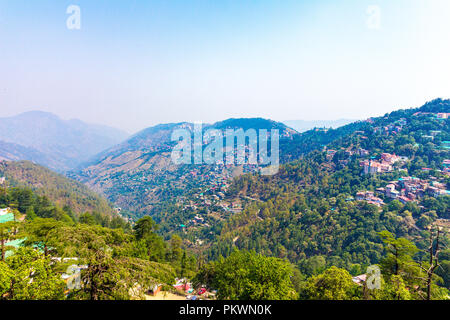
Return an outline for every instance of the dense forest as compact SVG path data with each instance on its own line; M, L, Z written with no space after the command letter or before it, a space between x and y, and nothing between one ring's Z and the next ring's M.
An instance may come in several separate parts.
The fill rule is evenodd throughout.
M168 243L155 233L158 227L150 217L141 218L131 229L123 224L111 224L107 227L100 226L94 218L51 215L41 205L40 198L28 189L4 189L0 200L1 206L17 207L14 211L15 220L0 225L1 256L0 265L0 299L141 299L154 285L162 285L165 290L174 290L172 286L176 277L190 277L196 287L208 286L217 289L219 299L423 299L445 299L449 293L442 285L446 282L448 287L448 272L427 273L436 263L433 259L431 264L417 262L412 257L420 251L412 242L404 238L395 238L392 233L386 231L375 233L380 241L383 254L378 259L383 274L381 288L369 291L366 287L355 284L352 279L352 273L359 273L358 266L354 264L351 269L325 265L325 260L316 255L302 266L301 270L285 258L269 257L257 253L253 250L234 250L225 258L221 257L206 264L200 264L182 248L182 239L175 235ZM81 286L68 290L62 276L74 260L86 266L80 277ZM439 244L441 231L430 229L429 236L432 246ZM450 253L447 249L442 252L440 264L448 268ZM23 239L23 245L17 248L9 247L6 240ZM9 250L14 250L14 255L5 255Z
M44 167L28 161L22 161L12 162L2 161L0 164L0 176L6 177L8 182L11 186L24 187L31 188L38 195L47 197L50 200L61 207L68 206L78 215L87 211L93 211L103 215L113 215L114 211L111 204L105 199L89 189L81 183L54 172Z
M161 285L168 290L173 290L171 286L176 277L192 277L197 267L195 258L182 249L182 239L175 235L167 243L156 234L157 226L150 217L145 217L135 223L132 227L119 217L109 217L87 212L79 216L75 216L69 207L60 208L45 198L35 194L30 189L16 188L0 188L0 208L5 207L13 208L14 219L0 224L1 257L0 262L0 299L15 299L20 300L39 299L137 299L142 297L148 290L156 285ZM85 265L79 281L84 285L69 291L62 277L76 260L77 265ZM17 246L13 240L19 240L22 244Z
M380 263L388 250L380 234L388 232L395 238L400 238L410 242L416 249L410 252L411 261L420 265L429 260L430 235L438 229L444 230L440 238L440 266L435 268L435 274L442 278L436 283L449 290L448 231L448 220L450 216L450 195L436 196L426 194L414 201L398 201L377 193L378 189L409 176L438 185L449 186L449 175L444 172L444 161L450 157L450 153L444 144L450 140L450 121L436 118L435 113L450 111L450 101L437 99L419 109L401 110L384 116L353 124L335 130L321 131L312 130L294 139L313 147L310 152L302 152L308 148L298 147L302 151L298 160L283 165L277 175L268 177L249 173L234 180L227 195L231 199L252 199L257 201L247 201L244 211L199 232L187 233L188 240L198 237L212 243L203 254L206 260L229 256L236 249L251 250L264 255L286 259L296 266L304 277L313 277L332 266L344 269L354 276L365 273L368 266ZM375 174L363 174L361 162L366 159L378 159L384 153L397 155L407 159L387 172ZM382 206L355 198L359 191L367 191L377 194L378 200L386 202ZM292 142L289 149L291 153L297 146ZM362 156L359 150L365 151Z
M443 172L443 161L449 158L449 150L441 147L443 141L450 140L450 121L437 119L431 114L412 114L450 111L450 101L435 100L418 109L397 111L366 123L353 124L337 130L343 132L353 128L350 134L339 136L326 146L313 151L296 161L284 165L277 175L268 177L248 174L235 179L227 195L232 198L243 197L260 200L249 203L243 211L211 229L216 236L203 232L214 244L208 248L208 259L216 259L222 255L227 257L236 248L255 251L262 254L287 259L298 267L304 276L312 276L332 266L346 269L354 276L364 273L369 265L380 263L387 252L379 232L389 232L395 237L407 239L418 248L413 257L418 264L428 259L430 230L438 229L437 223L450 219L450 195L442 195L437 197L426 195L416 201L401 202L379 195L387 203L381 207L366 201L358 201L353 198L358 191L366 190L373 191L405 176L414 176L426 181L441 181L443 185L449 185L449 176ZM402 167L382 174L362 174L361 161L370 157L377 158L383 153L390 153L409 158ZM443 278L441 284L449 289L448 249L441 252L441 266L435 270ZM400 132L394 134L376 129L390 126L401 119L405 122ZM311 144L320 144L325 140L322 132L311 141L308 132L306 139ZM367 157L362 157L351 150L367 150ZM430 131L440 133L431 141L426 136ZM439 239L444 249L448 243L448 236ZM332 157L327 159L327 152L333 150Z

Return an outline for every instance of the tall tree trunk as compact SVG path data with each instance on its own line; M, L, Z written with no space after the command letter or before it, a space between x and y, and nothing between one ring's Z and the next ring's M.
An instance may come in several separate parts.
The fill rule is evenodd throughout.
M96 266L89 266L88 269L89 274L89 278L88 280L90 284L90 299L93 300L99 300L98 285L96 282L95 277L99 270L98 269Z
M398 250L395 246L395 275L398 275L399 274L399 270L398 255Z
M5 241L2 236L1 243L1 261L5 261L5 252L4 245Z
M429 272L428 274L427 281L427 300L431 300L431 287L432 273Z
M364 281L363 284L363 296L364 300L368 300L370 299L369 292L368 288L367 287L366 281Z
M427 283L426 281L427 287L427 300L431 300L431 283L433 272L432 274L433 262L433 231L434 230L430 229L430 245L429 250L430 256L429 260L430 266L427 272Z

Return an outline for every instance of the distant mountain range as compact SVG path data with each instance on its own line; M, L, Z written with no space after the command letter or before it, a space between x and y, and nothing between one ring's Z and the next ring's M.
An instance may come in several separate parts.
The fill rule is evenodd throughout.
M38 111L31 111L11 117L0 118L0 159L7 160L29 160L46 166L59 172L63 172L72 168L87 160L94 155L126 139L128 134L117 129L105 126L85 123L79 120L63 120L54 114Z
M38 163L46 163L49 167L53 167L58 164L55 163L51 157L44 154L35 149L22 146L17 144L4 142L5 141L0 141L0 161L6 160L9 161L18 161L23 159L27 159L33 162Z
M122 154L124 150L133 151L144 149L152 150L170 142L170 135L175 128L185 127L192 128L193 123L162 124L142 130L127 140L128 134L120 130L106 126L86 123L79 120L63 120L51 113L39 111L31 111L11 117L0 118L0 160L29 160L59 172L70 171L80 167L86 167L86 163L90 164L103 160L105 156ZM313 121L295 120L282 123L260 118L243 118L239 119L230 119L203 126L207 129L242 128L246 130L250 128L259 129L279 129L281 134L292 135L317 127L336 128L354 121L349 119L344 119L333 121Z
M353 122L358 121L354 119L339 119L337 120L291 120L283 121L283 123L301 133L315 128L331 128L335 129Z

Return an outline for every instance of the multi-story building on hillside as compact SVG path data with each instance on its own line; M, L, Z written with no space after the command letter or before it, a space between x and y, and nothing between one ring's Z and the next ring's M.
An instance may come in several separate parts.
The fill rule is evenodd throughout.
M363 173L366 174L380 173L389 172L393 172L393 166L396 162L401 161L405 161L408 159L405 157L401 157L394 154L382 153L380 160L368 159L360 162L360 164L363 168Z

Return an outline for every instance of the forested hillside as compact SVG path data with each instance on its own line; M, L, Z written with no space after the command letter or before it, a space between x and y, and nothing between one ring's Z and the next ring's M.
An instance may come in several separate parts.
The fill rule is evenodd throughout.
M251 174L235 178L228 191L227 198L229 202L241 202L244 211L213 220L214 208L208 207L195 212L208 221L208 225L188 224L185 233L194 249L203 252L206 247L208 259L217 259L220 255L227 256L236 248L256 251L265 255L285 258L298 266L302 274L312 276L332 266L343 268L355 275L363 273L368 265L380 263L386 251L379 233L385 231L413 242L420 249L414 253L415 261L426 260L429 243L429 229L434 230L439 226L448 226L450 215L449 176L449 160L450 120L439 118L438 113L449 112L450 102L437 99L418 109L402 110L386 115L325 132L312 131L294 138L301 145L298 150L313 149L310 153L305 153L299 160L283 165L278 175L267 177ZM448 287L448 261L442 261L442 266L436 272L446 280L440 283ZM448 244L448 237L441 238L442 243ZM291 150L297 148L297 144L291 143ZM441 254L448 258L448 250Z
M102 300L143 299L156 287L175 292L172 286L176 277L187 276L191 277L196 267L195 258L187 255L181 247L181 239L175 235L168 243L155 233L158 227L149 216L137 222L133 228L119 217L108 217L87 213L78 217L73 214L70 207L60 208L49 200L34 193L30 189L5 187L0 186L0 209L7 208L13 212L13 218L0 220L0 300Z
M285 165L275 177L248 175L235 179L228 194L231 198L248 197L261 200L249 204L242 213L234 215L222 225L213 255L227 253L234 246L250 249L276 256L287 257L292 261L302 263L312 257L319 255L333 265L350 267L354 263L363 264L376 263L382 253L382 247L376 233L386 229L398 236L405 236L411 239L420 239L422 231L437 219L450 219L450 197L448 193L449 174L445 162L449 157L450 150L445 148L444 141L450 140L450 120L436 119L433 113L450 111L450 101L437 100L417 110L397 111L383 117L337 129L346 131L353 127L352 132L337 139L297 161ZM385 187L393 182L412 176L418 179L418 187L428 184L429 191L416 196L411 192L410 197L388 198ZM395 154L405 161L397 161L389 171L364 175L364 160L372 159L372 167L383 153ZM356 194L368 191L379 196L360 200ZM311 141L323 142L323 133L315 136L310 132ZM432 141L427 137L431 131L437 133ZM401 127L392 126L400 120L404 123Z
M0 177L4 176L7 179L7 183L12 186L25 187L31 188L37 194L45 197L61 207L70 207L73 212L78 215L87 212L95 212L99 214L113 216L115 212L110 203L105 199L78 182L65 177L39 165L26 161L0 161Z

